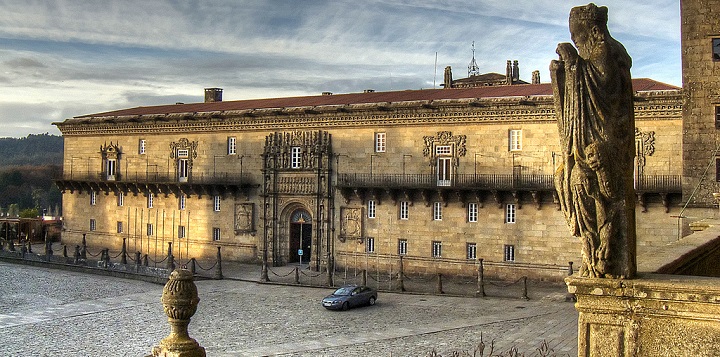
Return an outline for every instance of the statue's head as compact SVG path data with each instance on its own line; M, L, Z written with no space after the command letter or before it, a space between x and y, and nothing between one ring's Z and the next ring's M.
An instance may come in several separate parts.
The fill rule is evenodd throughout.
M608 15L608 8L604 6L598 7L593 3L583 6L573 7L570 12L569 23L571 38L575 44L581 56L586 58L594 46L603 41L608 33L607 27Z

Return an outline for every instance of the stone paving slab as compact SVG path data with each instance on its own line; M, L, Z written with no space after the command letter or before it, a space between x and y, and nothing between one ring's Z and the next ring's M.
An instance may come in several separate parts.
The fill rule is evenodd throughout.
M572 304L564 302L564 289L550 287L547 294L537 299L477 298L389 293L381 292L376 306L342 312L325 310L318 301L333 289L264 284L235 280L205 280L197 282L200 299L198 310L190 325L190 335L204 345L209 356L422 356L434 348L445 356L454 350L472 350L480 341L481 333L486 344L495 339L496 354L515 346L530 357L543 340L547 340L559 356L576 355L577 315ZM0 296L15 298L0 300L0 334L4 335L0 348L0 356L83 356L92 355L115 356L142 356L170 332L160 301L162 286L144 282L18 265L0 263ZM230 265L226 271L237 279L259 274L256 266Z

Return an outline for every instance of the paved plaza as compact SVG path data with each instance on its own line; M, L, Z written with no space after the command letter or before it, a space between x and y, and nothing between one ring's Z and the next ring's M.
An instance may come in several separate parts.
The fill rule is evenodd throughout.
M324 310L318 302L332 289L255 283L242 278L243 267L229 263L224 266L225 275L232 279L197 281L200 303L190 325L190 335L205 347L209 356L425 356L434 348L440 355L447 356L453 351L464 350L472 352L481 339L487 344L485 355L494 339L495 354L505 354L513 346L527 356L538 356L536 350L545 339L557 356L577 356L577 315L572 304L564 302L564 291L560 285L536 291L529 301L512 298L479 298L389 293L381 292L376 306L340 312ZM170 332L160 301L163 286L150 283L0 262L0 356L143 356L149 354L152 347Z

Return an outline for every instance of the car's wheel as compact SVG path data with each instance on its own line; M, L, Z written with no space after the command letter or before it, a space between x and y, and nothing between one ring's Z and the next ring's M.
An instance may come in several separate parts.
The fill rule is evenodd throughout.
M374 296L371 296L368 303L369 303L370 307L371 306L375 305L376 299Z
M348 302L344 302L342 305L342 310L344 311L348 310L349 307L349 303Z

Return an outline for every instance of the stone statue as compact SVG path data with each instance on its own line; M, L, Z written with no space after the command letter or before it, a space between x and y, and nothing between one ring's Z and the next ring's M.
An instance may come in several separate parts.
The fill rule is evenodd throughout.
M580 270L581 276L600 278L633 278L636 272L635 251L635 224L633 174L634 146L634 119L633 94L630 71L631 59L622 44L610 36L607 27L607 8L592 4L571 8L569 23L571 38L578 50L569 43L559 43L556 49L560 59L551 61L550 70L563 160L555 175L555 184L561 207L573 235L581 238L583 259Z

